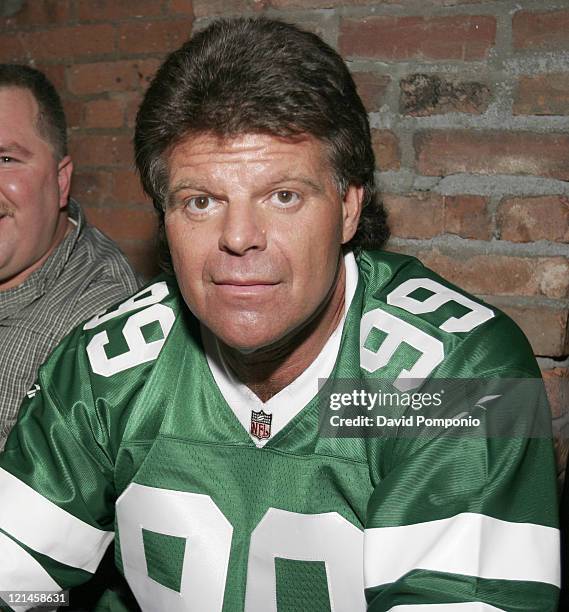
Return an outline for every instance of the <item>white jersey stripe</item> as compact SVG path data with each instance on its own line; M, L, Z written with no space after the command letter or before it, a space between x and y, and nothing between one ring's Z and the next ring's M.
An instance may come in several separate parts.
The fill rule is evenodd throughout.
M389 612L505 612L502 608L498 608L494 606L480 602L463 602L459 603L418 604L400 605L390 608Z
M41 495L4 469L0 468L0 488L4 497L0 508L0 528L22 543L34 550L64 564L91 572L95 571L107 547L114 537L114 533L95 528L75 517Z
M463 513L451 518L403 526L366 529L364 543L364 572L366 588L393 582L414 569L420 569L474 576L482 578L542 582L560 586L559 533L557 529L528 523L509 522L474 513Z
M61 588L35 559L15 542L0 532L0 548L2 552L0 556L0 591L21 591L26 590L60 592ZM25 610L31 608L34 604L26 606L12 606L14 610Z

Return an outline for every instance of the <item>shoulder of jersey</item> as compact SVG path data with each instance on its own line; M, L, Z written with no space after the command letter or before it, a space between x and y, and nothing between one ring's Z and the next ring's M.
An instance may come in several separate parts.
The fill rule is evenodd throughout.
M170 308L177 317L184 303L174 276L162 274L145 285L130 297L109 307L86 321L80 326L87 336L106 330L111 330L115 328L123 328L127 321L132 318L133 314L148 310L158 304Z
M52 362L58 362L56 367L67 370L78 367L87 360L88 372L107 378L145 364L149 365L156 360L177 318L183 309L183 299L174 278L166 275L161 275L149 283L132 296L110 307L78 326L54 352Z
M101 423L109 424L104 435L112 437L111 447L117 448L130 411L137 405L137 399L144 393L158 358L174 327L176 317L187 311L174 279L163 276L156 279L129 298L109 308L75 328L55 350L39 371L38 381L29 397L31 402L44 403L47 415L51 414L66 421L66 426L79 437L86 436L89 431L99 430ZM160 417L159 411L153 416ZM74 409L81 405L81 410Z
M438 335L452 335L454 345L482 343L486 345L507 346L510 353L518 351L523 354L531 353L530 345L516 323L500 310L456 286L425 266L416 258L400 254L380 251L364 251L358 258L360 271L366 283L364 310L377 307L428 332L434 332Z

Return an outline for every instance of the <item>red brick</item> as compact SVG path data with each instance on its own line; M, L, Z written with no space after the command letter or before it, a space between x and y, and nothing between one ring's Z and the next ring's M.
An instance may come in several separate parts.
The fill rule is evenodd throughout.
M112 128L121 127L124 123L124 116L125 112L121 100L115 99L97 99L85 103L84 112L85 112L84 127L89 128Z
M155 238L157 228L157 223L156 216L153 211L147 208L111 208L85 207L84 209L88 220L111 238L118 241L132 240L149 241Z
M71 16L70 11L70 0L29 0L22 3L22 8L15 15L8 17L0 17L0 31L5 31L11 29L19 29L31 26L31 27L58 25L63 24L69 21Z
M373 0L354 0L350 1L342 0L269 0L270 6L274 8L302 8L306 9L311 8L329 8L338 6L355 5L361 5L370 4Z
M77 17L81 22L96 21L114 21L142 17L147 18L162 14L162 9L161 2L154 0L79 0L76 5Z
M19 61L24 63L28 58L25 42L23 34L19 33L9 34L3 33L0 37L0 62L7 63Z
M178 14L193 15L193 8L191 0L170 0L168 7L170 13Z
M383 199L388 215L388 220L393 236L404 238L427 239L443 233L443 206L441 197L431 193L425 192L407 195L384 194Z
M150 201L145 195L142 189L138 175L134 169L117 170L113 174L112 200L119 204L139 204L144 203L144 207L151 205Z
M270 6L276 8L329 8L343 6L354 6L379 4L378 0L269 0ZM474 0L423 0L421 4L429 6L453 6L465 4L472 4ZM383 4L404 4L409 0L382 0ZM477 0L477 4L494 1L492 0Z
M459 130L427 130L415 134L415 148L418 168L421 173L430 176L443 176L457 173L533 175L569 180L569 135L550 133L542 134L523 132Z
M163 55L181 46L189 37L191 33L191 21L187 20L171 21L137 22L122 24L119 29L119 52L133 54L159 53Z
M564 368L560 367L542 371L548 397L554 418L559 417L569 412L569 368Z
M372 144L376 160L376 165L380 171L393 170L397 170L401 167L399 143L397 136L392 132L388 130L378 130L374 129L372 132Z
M34 66L39 70L43 72L62 96L66 90L65 71L66 67L61 64L53 64L35 63L34 61Z
M546 12L519 11L514 14L512 24L514 49L533 49L552 50L569 49L569 10L561 10Z
M481 114L487 110L490 99L490 89L483 83L472 81L463 81L452 78L445 78L437 75L416 73L408 76L400 81L400 105L402 114L414 116L427 116L452 112L458 112L474 114Z
M448 6L467 5L471 5L474 3L479 4L490 3L496 0L426 0L424 4L429 4L435 6L442 6L446 7ZM393 0L394 3L400 3L400 0Z
M492 237L491 221L487 209L488 199L481 196L465 195L460 195L456 196L443 196L444 216L444 229L446 233L455 234L468 239L488 240Z
M549 308L541 305L540 307L511 309L507 311L520 326L529 339L535 354L543 356L560 357L566 355L569 349L568 326L568 308Z
M126 125L131 128L134 127L137 113L142 99L142 92L130 92L124 96L126 96Z
M389 76L379 74L371 72L354 72L352 75L356 84L358 92L368 112L378 111L384 99L386 91L391 79Z
M81 25L69 27L63 27L42 31L25 33L21 35L22 43L29 54L37 60L47 59L52 60L77 59L109 54L115 52L116 29L111 25L103 24L96 25Z
M389 222L393 235L401 238L428 239L444 233L456 234L462 237L473 239L488 240L491 236L491 223L487 211L488 200L484 197L467 195L453 196L442 196L429 192L419 192L406 195L384 195L384 203L389 215Z
M160 64L159 60L153 59L145 59L143 60L127 60L111 62L101 62L71 66L68 70L68 78L69 90L74 94L78 95L91 94L140 89L146 86L151 79Z
M514 319L528 338L536 355L555 357L566 355L569 349L567 345L568 321L569 310L563 306L526 305L512 304L508 299L490 296L484 296L485 300L501 309Z
M68 130L73 130L82 126L84 106L81 101L74 99L64 99L62 101L66 117Z
M562 242L569 242L569 198L565 196L544 196L527 198L519 197L502 200L498 212L498 225L502 239L517 242L530 242L538 240L546 240Z
M496 27L495 17L462 15L464 16L411 17L375 16L357 20L353 19L343 19L340 28L340 49L343 55L387 59L438 59L471 61L486 59L495 41Z
M316 15L307 15L303 13L295 16L286 17L287 21L297 26L303 30L315 34L332 46L335 47L335 28L330 26L329 22Z
M450 281L473 293L491 295L542 296L557 299L563 299L569 295L569 261L562 257L511 257L499 255L477 255L469 257L459 254L448 254L435 249L419 253L420 259Z
M123 241L119 242L119 246L137 272L142 275L144 279L149 280L159 272L157 247L155 239L150 241Z
M193 0L193 11L196 18L215 15L224 15L239 14L250 11L263 11L269 3L268 0Z
M539 279L539 291L542 295L552 298L564 298L569 297L569 259L562 257L553 257L549 258L539 258L536 268L536 275Z
M75 163L76 167L87 166L130 166L133 162L133 155L131 139L131 135L87 135L73 134L70 139L70 151Z
M514 115L569 115L569 73L562 73L520 77L515 95L513 109Z
M71 195L82 204L89 205L98 205L104 203L107 199L111 191L112 179L111 173L106 171L83 171L76 168L72 176Z

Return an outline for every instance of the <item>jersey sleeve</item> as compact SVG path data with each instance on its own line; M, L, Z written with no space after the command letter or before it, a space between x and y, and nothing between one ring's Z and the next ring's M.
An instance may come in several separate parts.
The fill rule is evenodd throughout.
M554 612L557 608L559 580L559 540L554 455L549 431L550 415L541 380L534 378L536 370L525 366L531 361L525 353L520 360L496 357L493 350L484 358L486 333L472 339L472 348L466 343L445 364L445 376L451 377L453 357L460 359L453 371L464 370L464 361L475 347L480 363L491 363L496 369L481 375L481 403L472 414L480 416L482 430L460 433L442 428L391 440L384 447L383 468L368 506L364 543L364 572L369 612L493 612L497 610L524 612ZM464 396L457 392L450 401L453 414L464 413ZM490 412L495 416L506 415L506 420L491 421L487 416ZM472 377L481 368L470 365L468 375Z
M54 354L40 370L38 381L30 391L22 406L18 422L9 437L4 451L0 456L0 591L60 591L85 581L91 577L113 537L114 507L113 464L106 446L107 433L84 378L85 363L76 358L75 333Z
M58 346L38 372L38 381L28 393L0 459L0 591L58 591L85 582L95 571L114 535L116 488L115 473L116 459L136 394L141 390L175 320L174 310L162 303L173 294L165 280L158 280L125 301L93 317L75 330Z

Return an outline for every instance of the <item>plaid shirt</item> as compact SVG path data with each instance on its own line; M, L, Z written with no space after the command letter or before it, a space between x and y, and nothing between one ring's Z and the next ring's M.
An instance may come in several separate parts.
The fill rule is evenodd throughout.
M75 226L41 267L35 271L19 286L0 292L0 451L4 445L7 436L16 419L20 403L36 378L37 370L51 351L72 328L85 319L135 292L140 283L126 259L114 243L96 229L87 224L78 203L69 200L69 217Z

